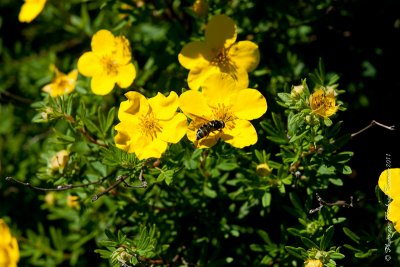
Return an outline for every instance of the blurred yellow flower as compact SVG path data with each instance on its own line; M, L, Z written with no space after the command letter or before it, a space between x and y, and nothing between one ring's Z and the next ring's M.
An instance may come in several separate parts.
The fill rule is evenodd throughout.
M400 168L391 168L383 171L379 177L378 184L381 190L392 199L394 200L390 202L388 207L387 214L387 219L391 221L394 225L395 229L400 233Z
M116 82L120 88L126 88L130 86L136 77L136 71L134 66L131 61L130 42L123 36L119 36L115 37L109 30L100 30L93 36L91 44L92 50L93 51L84 53L78 60L78 69L81 74L88 77L92 77L91 84L92 92L98 95L106 95L112 91Z
M80 198L77 196L68 195L67 198L67 206L71 208L78 208L80 207L78 199Z
M74 91L77 78L78 74L78 70L72 70L72 71L68 73L68 75L61 72L55 67L54 68L55 76L50 84L44 86L42 90L47 93L49 93L51 97L56 97L61 95L68 94Z
M335 105L336 103L334 91L330 90L330 91L326 93L323 89L319 89L313 93L310 97L310 105L313 113L314 113L324 118L327 118L331 116L337 112L338 108L339 107Z
M12 236L8 227L4 220L0 219L0 266L3 267L16 267L19 260L19 251L18 244L16 238Z
M44 7L46 3L46 0L25 0L25 2L21 7L20 13L18 18L20 22L24 22L29 23L33 20L40 14Z
M55 171L64 169L64 168L67 164L69 160L69 151L65 150L61 150L54 155L53 156L50 160L50 167L51 171Z
M305 267L323 267L323 263L319 260L315 259L310 259L305 262Z
M47 205L52 206L54 205L55 201L55 194L54 192L50 192L46 194L44 198L45 201Z
M267 163L263 163L258 165L257 165L256 169L256 173L260 176L268 176L271 172L272 170Z
M258 46L254 43L250 41L242 41L235 43L237 37L236 26L232 19L225 15L216 15L211 19L206 27L204 41L196 41L186 44L182 49L178 57L180 63L184 68L189 69L188 82L189 88L197 90L210 75L216 73L224 73L228 74L238 83L241 88L248 88L248 72L254 70L258 65L260 56Z
M196 0L192 6L192 9L195 14L200 17L202 17L206 15L208 11L209 7L207 0Z
M188 90L181 95L179 101L181 110L192 120L188 127L187 135L189 140L193 142L197 147L202 148L213 147L221 137L226 142L237 148L242 148L256 143L258 139L256 130L249 121L260 117L267 111L267 102L263 95L255 89L243 88L237 87L239 86L230 75L213 74L206 79L202 84L202 91ZM209 122L219 122L219 129L213 129L216 127L209 127Z
M168 143L177 143L185 135L187 127L187 118L181 113L177 113L178 103L178 96L175 92L171 92L167 98L159 92L154 98L147 99L139 93L135 92L129 92L124 95L129 99L121 103L118 115L120 122L114 129L118 132L115 138L116 146L121 149L130 153L135 153L139 159L155 158L159 158L166 149Z

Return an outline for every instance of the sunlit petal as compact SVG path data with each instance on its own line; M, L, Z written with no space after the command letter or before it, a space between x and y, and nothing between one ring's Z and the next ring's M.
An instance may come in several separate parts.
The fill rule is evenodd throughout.
M161 134L157 137L164 141L170 143L175 143L179 142L186 133L187 129L187 119L185 115L181 113L177 113L171 120L165 121L161 121L159 122L162 128Z
M89 77L100 74L103 70L102 64L101 63L98 57L92 52L85 52L79 59L77 64L78 66L78 71L83 75Z
M115 49L115 37L110 31L102 29L104 30L100 30L93 35L91 43L92 51L96 54L107 54L112 53Z
M183 47L179 55L178 54L178 59L180 63L184 68L189 69L196 67L200 68L205 66L209 64L209 60L213 57L210 49L208 49L203 41L195 41L187 44Z
M101 95L105 95L111 92L113 89L115 85L115 80L106 75L95 75L97 76L93 76L91 82L91 88L94 94Z
M242 89L232 96L230 100L232 104L231 107L231 112L237 117L241 119L252 120L260 117L266 112L267 108L267 103L265 97L258 91L254 89Z
M223 130L223 135L222 133L221 137L224 141L230 144L235 147L240 148L255 144L258 140L257 133L254 127L249 121L243 120L235 120L234 122L235 126L231 128L226 126Z
M142 144L146 144L145 146L139 146L135 148L135 153L139 160L150 158L160 158L167 148L167 142L161 140L157 138L147 144L146 143L147 138L143 138L137 143Z
M256 44L250 41L241 41L231 46L230 50L229 48L229 56L234 63L241 68L245 69L248 73L249 72L253 70L258 66L260 58L260 55L258 47Z
M24 22L29 23L37 17L42 11L45 5L46 1L47 0L37 0L33 1L29 0L26 0L24 4L22 5L18 18L20 22Z
M230 105L230 96L238 93L239 89L237 85L230 75L225 74L221 73L216 73L211 75L203 82L202 87L202 91L203 95L207 100L208 105L212 106L216 106L219 104L225 104L226 106Z
M132 83L136 76L136 71L134 66L131 62L130 64L124 65L119 67L118 69L118 73L116 77L116 81L119 87L124 88L125 88L129 87Z
M150 107L148 101L143 95L139 93L134 91L130 91L125 94L125 95L128 99L128 100L121 102L118 114L119 121L132 120L132 116L135 116L136 120L140 117L145 115L148 114Z
M157 114L157 119L162 120L166 120L170 119L174 116L177 111L178 105L178 96L175 92L171 91L168 97L165 97L163 94L159 93L154 97L149 99L148 101L154 113Z
M193 90L189 90L185 92L179 97L179 106L182 111L190 118L194 119L194 117L209 118L212 116L212 111L207 102L205 98L201 92Z
M380 175L378 182L378 184L381 190L387 195L393 199L395 199L400 198L400 168L391 168L383 171Z

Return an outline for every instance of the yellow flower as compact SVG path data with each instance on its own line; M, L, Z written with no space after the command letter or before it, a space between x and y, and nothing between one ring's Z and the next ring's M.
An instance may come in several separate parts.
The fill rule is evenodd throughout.
M184 68L189 69L188 82L189 88L196 90L202 85L205 79L214 73L228 73L238 83L241 88L248 88L248 72L254 70L257 66L259 62L259 53L258 46L254 43L250 41L242 41L235 43L237 37L236 26L232 19L225 15L215 15L209 22L205 31L205 40L190 42L183 47L178 57L180 63Z
M207 0L196 0L192 6L192 9L195 14L200 17L202 17L206 15L208 11L209 7Z
M18 18L20 22L24 22L29 23L33 20L40 14L44 7L46 3L46 0L25 0L25 2L22 6Z
M180 97L180 109L192 120L188 128L187 136L197 147L202 148L210 147L216 144L219 138L237 148L242 148L256 143L258 138L255 128L249 121L260 117L267 111L267 104L266 100L258 90L246 88L247 89L240 88L230 75L214 74L202 83L202 91L190 90L183 93ZM217 130L209 126L212 121L220 122Z
M256 169L256 173L260 176L267 176L271 173L272 169L269 167L267 163L264 163L257 165Z
M46 194L44 198L45 201L47 205L52 206L54 205L55 201L55 194L54 192L50 192Z
M330 90L330 91L326 93L323 89L319 89L313 93L310 97L310 105L313 112L314 113L324 118L327 118L335 114L338 109L338 106L335 106L336 101L335 98L334 91Z
M159 92L154 98L147 99L139 93L135 92L129 92L124 95L129 99L121 103L118 115L120 122L114 129L118 132L115 138L116 146L121 149L130 153L135 153L139 159L155 158L159 158L166 149L168 143L177 143L185 135L187 127L187 118L181 113L177 113L178 103L178 96L175 92L171 92L167 98Z
M55 171L64 169L69 160L69 151L65 150L62 150L58 152L50 159L50 167L51 171Z
M323 267L323 263L319 260L315 259L310 259L305 262L305 267Z
M78 199L80 198L78 196L74 196L68 195L67 198L67 206L71 208L78 208L80 207Z
M71 93L75 88L75 84L77 79L78 74L78 70L73 70L67 75L61 72L55 67L54 68L55 76L51 83L43 87L43 91L50 94L51 97L56 97L62 95Z
M400 168L391 168L383 171L379 177L378 184L381 190L392 199L394 200L390 202L388 207L387 216L388 220L392 221L397 231L400 232Z
M5 222L1 219L0 220L0 266L3 267L16 267L19 260L19 251L18 244L16 238L12 236L8 227Z
M78 60L78 69L81 74L88 77L92 77L91 84L91 88L94 93L98 95L105 95L111 92L115 85L116 82L120 88L126 88L130 86L136 77L136 71L134 66L131 62L131 54L129 41L123 36L119 36L115 37L109 30L100 30L93 36L91 44L92 50L93 51L84 53Z

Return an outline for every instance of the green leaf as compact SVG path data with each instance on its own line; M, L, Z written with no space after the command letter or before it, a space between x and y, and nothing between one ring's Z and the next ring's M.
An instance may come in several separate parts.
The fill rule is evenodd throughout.
M312 248L318 248L318 246L311 240L305 237L301 237L301 240L305 246L311 249Z
M343 182L341 178L329 178L329 181L333 184L337 186L343 186Z
M326 248L328 248L329 243L333 235L334 231L334 227L332 226L330 226L325 232L325 233L322 237L320 243L320 249L322 250L326 250Z
M324 120L324 124L328 127L330 127L332 124L332 120L328 119L330 118L325 118Z
M341 253L337 252L332 252L334 253L330 253L329 256L331 259L335 260L339 260L345 258L345 255Z
M262 203L263 207L267 207L270 206L272 195L271 197L271 193L267 192L265 192L262 198Z
M285 246L285 248L288 252L288 253L297 258L301 260L303 260L307 257L306 252L303 248L298 248L290 246Z
M205 186L203 190L204 194L209 197L211 198L215 198L217 195L216 191L209 188L210 187Z
M108 251L109 250L95 249L94 252L100 254L100 257L105 259L109 259L111 256L112 252Z
M221 170L226 171L231 171L237 168L238 166L238 164L237 163L229 162L222 162L222 163L217 165L216 167Z
M343 166L343 168L342 173L345 174L351 174L352 172L352 170L350 166L347 165Z
M346 227L344 227L342 228L344 233L350 238L358 244L359 244L360 238L358 235L353 232L348 228Z

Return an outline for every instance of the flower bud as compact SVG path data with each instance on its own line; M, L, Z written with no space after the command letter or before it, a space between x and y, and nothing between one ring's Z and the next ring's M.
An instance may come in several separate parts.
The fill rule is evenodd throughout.
M272 169L269 167L267 163L264 163L257 165L256 169L256 173L260 176L267 176L271 173Z

